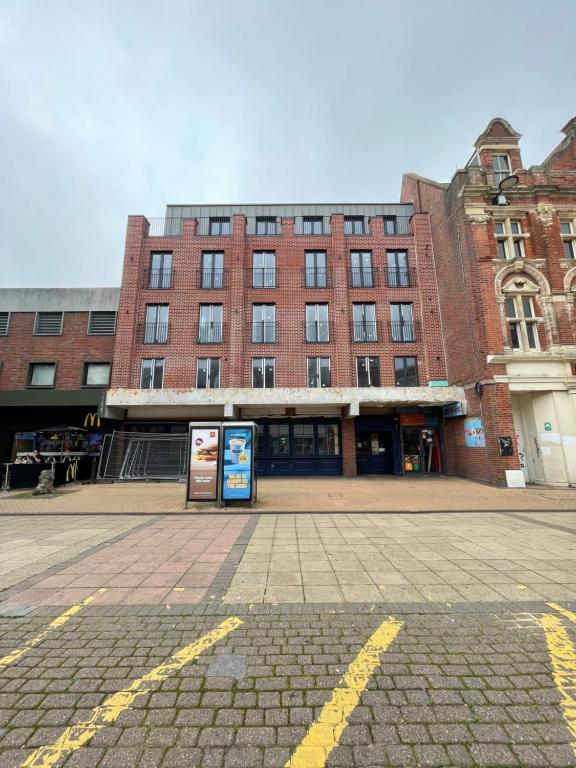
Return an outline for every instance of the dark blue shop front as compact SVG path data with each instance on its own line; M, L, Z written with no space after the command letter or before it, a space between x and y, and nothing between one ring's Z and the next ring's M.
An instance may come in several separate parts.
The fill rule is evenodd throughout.
M342 474L342 442L340 424L340 419L319 418L315 419L270 419L257 421L257 445L256 472L258 476L278 477L293 476L338 476Z

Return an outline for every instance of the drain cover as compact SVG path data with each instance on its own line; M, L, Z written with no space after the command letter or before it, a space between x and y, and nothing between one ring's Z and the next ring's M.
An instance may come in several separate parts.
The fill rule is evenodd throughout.
M246 678L246 669L247 661L246 657L242 655L227 654L223 654L216 657L208 667L206 672L206 676L211 677L231 677L240 680Z

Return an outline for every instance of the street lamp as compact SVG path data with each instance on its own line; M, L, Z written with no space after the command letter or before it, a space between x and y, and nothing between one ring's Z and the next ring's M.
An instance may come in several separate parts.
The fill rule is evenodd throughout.
M517 186L519 182L519 177L515 175L511 175L502 179L499 183L499 192L492 200L492 205L507 205L507 199L504 192L509 190Z

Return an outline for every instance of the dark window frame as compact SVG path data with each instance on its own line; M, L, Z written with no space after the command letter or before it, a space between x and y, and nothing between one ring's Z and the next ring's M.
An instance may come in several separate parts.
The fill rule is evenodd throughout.
M112 361L85 361L83 365L82 380L81 388L87 388L91 389L98 388L108 388L110 384L112 367ZM89 367L92 365L101 365L99 366L108 365L108 379L106 384L88 384L87 381Z
M38 362L28 362L27 383L27 388L40 389L54 389L56 386L57 362L38 361ZM52 382L51 384L32 384L34 369L37 366L52 366L53 371Z
M411 355L407 356L394 356L394 365L395 387L416 387L420 386L419 381L418 360L417 356ZM408 366L407 361L413 361L414 374L409 376L407 372ZM402 360L402 366L400 370L398 363Z

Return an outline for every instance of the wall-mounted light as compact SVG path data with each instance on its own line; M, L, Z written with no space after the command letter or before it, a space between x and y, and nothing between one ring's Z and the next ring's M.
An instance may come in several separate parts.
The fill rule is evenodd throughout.
M519 177L515 175L510 175L501 180L499 184L499 192L492 200L492 205L507 205L508 202L504 192L517 186L519 182Z

